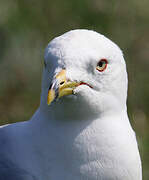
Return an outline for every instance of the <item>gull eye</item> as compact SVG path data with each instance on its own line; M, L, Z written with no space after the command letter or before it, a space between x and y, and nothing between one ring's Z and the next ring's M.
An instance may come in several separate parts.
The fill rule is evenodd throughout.
M106 59L102 59L97 63L96 70L97 70L101 72L105 70L107 67L108 61Z

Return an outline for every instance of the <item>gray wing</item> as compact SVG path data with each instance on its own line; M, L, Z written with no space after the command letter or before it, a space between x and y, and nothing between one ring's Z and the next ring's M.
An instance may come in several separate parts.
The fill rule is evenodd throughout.
M6 161L2 160L4 161L0 161L0 180L36 180L38 179L34 177L34 176L22 169L18 168L11 162L6 159L4 160Z

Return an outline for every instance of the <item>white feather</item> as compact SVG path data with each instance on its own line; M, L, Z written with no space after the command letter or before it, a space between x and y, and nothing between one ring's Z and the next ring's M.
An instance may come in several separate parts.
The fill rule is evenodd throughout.
M85 30L73 30L51 41L47 47L45 53L45 61L47 65L43 73L42 91L41 98L41 103L39 108L30 121L23 123L18 123L4 127L0 129L0 160L1 164L8 161L15 165L16 169L20 169L20 173L24 171L36 179L45 180L136 180L141 180L142 176L141 163L135 135L131 127L127 114L126 100L127 96L127 78L126 67L122 52L117 45L102 35L93 31ZM47 100L48 89L52 79L62 68L66 69L68 79L78 81L83 81L91 85L94 88L92 89L85 85L80 86L75 89L75 95L64 97L53 103L48 107ZM95 69L98 62L101 58L105 58L109 61L107 68L104 72L100 72Z

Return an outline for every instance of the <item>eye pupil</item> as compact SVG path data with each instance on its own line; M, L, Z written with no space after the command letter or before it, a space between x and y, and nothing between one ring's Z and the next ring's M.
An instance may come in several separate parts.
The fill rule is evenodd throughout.
M103 61L100 61L98 64L99 67L102 67L103 65Z
M97 64L96 69L101 72L105 70L107 67L108 61L105 59L101 59Z

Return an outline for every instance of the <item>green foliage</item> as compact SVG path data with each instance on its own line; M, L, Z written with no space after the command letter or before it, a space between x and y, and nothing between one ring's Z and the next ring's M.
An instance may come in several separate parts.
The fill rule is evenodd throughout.
M149 83L148 79L149 51L149 36L148 32L149 26L149 12L148 10L149 4L148 0L139 1L141 0L122 1L110 0L56 0L52 1L48 0L12 0L1 0L0 3L0 85L0 123L3 124L27 120L34 112L38 106L40 101L40 90L42 69L44 49L47 44L52 38L72 29L82 28L93 29L104 34L118 44L122 48L126 60L129 77L128 106L129 114L131 121L139 140L141 155L142 155L144 180L149 178L149 153L149 113L148 109L149 105Z

